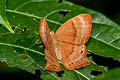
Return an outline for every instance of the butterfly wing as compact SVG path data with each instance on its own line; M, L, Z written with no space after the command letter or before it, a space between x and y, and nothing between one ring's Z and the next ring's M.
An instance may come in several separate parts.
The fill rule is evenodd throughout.
M60 65L56 56L54 47L53 42L50 36L50 33L47 22L46 23L45 19L41 19L40 22L40 29L39 30L42 41L45 47L45 59L47 62L46 66L45 67L46 70L55 71L57 72L60 71Z
M58 40L60 41L62 46L61 45L62 49L62 61L65 67L70 70L77 68L83 67L90 64L90 63L86 57L86 48L84 44L88 41L89 37L90 37L92 24L91 23L91 15L89 14L81 14L77 16L76 16L73 18L64 23L56 32L56 36L58 36Z
M86 49L85 45L82 45L78 46L80 45L75 45L68 43L62 43L62 60L63 64L66 68L70 70L78 68L83 67L90 64L90 63L86 57L87 52Z
M56 31L56 35L60 41L68 42L81 45L86 43L88 41L89 37L90 37L92 24L91 23L91 15L89 14L80 14L80 15L73 17L75 18L70 19L66 22Z

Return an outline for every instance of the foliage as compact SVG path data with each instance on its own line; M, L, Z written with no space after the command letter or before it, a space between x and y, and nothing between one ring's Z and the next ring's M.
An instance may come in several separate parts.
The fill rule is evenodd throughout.
M100 78L96 76L91 74L92 71L102 71L102 73L106 73L101 75L106 75L107 78L107 72L112 75L112 71L108 71L105 66L100 66L95 63L92 59L92 56L88 56L89 60L91 61L91 65L86 67L70 71L65 69L61 62L61 67L64 72L60 78L58 75L60 73L46 71L44 68L46 63L44 59L44 48L39 35L39 21L43 16L49 24L50 30L53 30L54 26L57 28L69 19L79 14L88 13L92 15L92 25L93 23L91 37L87 44L87 49L90 53L106 57L111 57L116 60L120 61L120 29L119 25L112 21L108 18L100 13L97 12L86 8L85 7L76 5L64 0L64 1L60 3L59 4L57 0L8 0L6 3L6 0L1 0L0 3L0 9L2 9L0 12L0 24L3 26L0 26L0 61L5 62L7 63L9 67L14 67L16 66L20 68L29 72L34 73L37 68L41 71L41 75L40 77L45 80L74 80L90 80ZM13 28L15 33L10 33L14 31L12 31L11 27ZM9 21L10 25L9 27L8 23ZM7 27L5 24L3 23L7 23ZM110 78L111 76L108 75ZM6 9L5 7L6 4Z

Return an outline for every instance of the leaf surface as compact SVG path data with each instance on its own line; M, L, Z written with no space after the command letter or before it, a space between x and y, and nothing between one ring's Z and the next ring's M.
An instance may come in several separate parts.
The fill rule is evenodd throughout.
M99 66L94 63L94 61L91 61L91 65L86 67L71 71L65 69L61 63L62 72L63 70L64 72L60 78L56 72L51 72L47 71L46 72L44 68L46 63L44 59L44 48L39 35L39 20L43 17L45 18L48 23L50 30L53 30L56 25L56 30L66 21L71 18L79 14L86 13L88 13L92 15L92 21L93 25L91 38L87 44L87 49L95 54L101 55L107 57L112 57L119 60L120 58L120 49L119 42L115 42L120 39L117 39L120 35L119 36L120 29L119 25L113 22L109 19L107 18L103 15L99 13L89 9L69 3L65 1L61 3L58 3L57 0L19 0L21 1L15 0L8 0L7 4L6 11L7 18L9 22L14 29L15 33L14 34L10 33L2 26L0 28L0 60L6 62L7 62L8 66L12 67L17 66L22 69L26 70L32 73L34 73L35 69L39 69L42 73L41 77L45 80L69 80L67 79L74 80L89 80L97 78L90 73L94 70L99 70L103 72L106 72L106 68L105 70L104 67ZM113 55L112 51L113 52L115 53Z
M102 76L104 75L100 75L97 79L98 80L120 80L120 75L119 77L120 72L120 68L114 68L116 69L108 70L110 71L103 73L106 75ZM113 75L113 73L114 73L114 74Z

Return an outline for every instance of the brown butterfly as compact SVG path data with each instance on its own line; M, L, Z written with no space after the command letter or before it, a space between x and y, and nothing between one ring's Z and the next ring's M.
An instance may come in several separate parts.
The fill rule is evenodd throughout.
M87 53L85 44L88 40L90 36L91 32L92 25L91 20L91 15L89 14L81 14L79 15L74 17L70 19L61 26L56 32L56 34L53 33L55 32L50 32L49 29L47 22L43 19L40 20L40 28L39 30L42 41L45 47L45 59L47 62L46 66L45 67L46 70L55 71L57 72L60 71L60 65L58 60L61 60L64 66L69 70L75 69L78 68L83 67L90 64L90 63L86 57L86 55Z

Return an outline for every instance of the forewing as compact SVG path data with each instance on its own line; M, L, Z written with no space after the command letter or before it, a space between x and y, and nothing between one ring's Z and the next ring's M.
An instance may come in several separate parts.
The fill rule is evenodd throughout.
M60 71L60 65L56 56L54 47L52 39L51 39L49 30L47 22L46 23L45 19L41 19L40 22L40 29L39 30L42 41L45 47L45 59L47 62L46 66L45 67L46 70L54 71L58 72L56 71Z
M76 16L73 18L64 23L56 32L57 39L61 41L68 42L81 45L86 43L88 40L90 36L91 32L92 25L91 22L91 15L89 14L81 14L77 16Z

